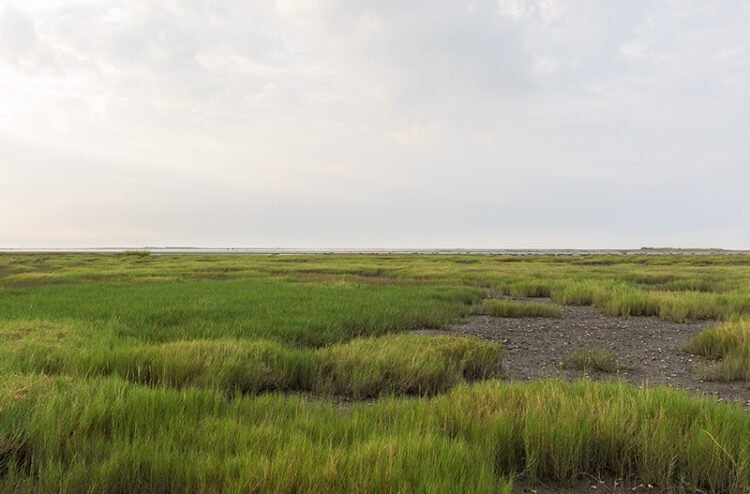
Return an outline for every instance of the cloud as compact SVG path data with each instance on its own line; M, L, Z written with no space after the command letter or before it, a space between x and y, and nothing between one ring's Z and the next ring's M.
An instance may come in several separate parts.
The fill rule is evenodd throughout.
M740 184L750 183L750 126L746 125L750 104L750 9L743 1L623 2L613 5L591 0L431 0L262 0L255 2L176 0L156 3L144 0L0 2L0 185L0 209L12 212L0 232L0 245L80 243L400 246L404 245L507 246L529 245L628 246L705 239L704 245L750 243L750 203Z
M33 51L36 46L37 40L36 32L33 23L28 17L19 11L6 7L0 14L0 48L2 54L13 62Z
M4 7L0 13L0 60L4 59L8 63L23 71L30 72L36 72L54 70L59 66L59 54L39 38L34 21L23 11L8 7Z
M322 60L347 71L341 75L367 91L364 95L412 118L437 118L441 115L474 111L486 105L487 101L509 98L531 90L531 60L522 45L523 37L518 25L498 8L497 2L490 0L468 2L419 0L410 2L374 1L348 2L333 0L319 2L311 9L309 2L286 0L280 3L280 14L303 33L303 39L314 39L310 46Z

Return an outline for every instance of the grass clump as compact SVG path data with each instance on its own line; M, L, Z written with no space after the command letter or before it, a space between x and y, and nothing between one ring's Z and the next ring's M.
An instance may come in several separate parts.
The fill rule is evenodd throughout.
M750 487L750 417L740 409L667 389L640 389L624 384L549 381L528 384L492 382L460 387L432 399L392 398L342 409L329 402L280 394L229 397L214 390L178 390L145 388L112 378L93 380L57 379L9 375L0 378L0 439L4 444L0 492L137 492L145 494L168 492L447 492L510 493L511 478L523 473L532 483L555 482L570 485L589 474L608 473L657 485L664 491L746 493Z
M172 342L161 344L122 343L115 346L104 344L82 344L79 348L38 344L36 339L28 346L10 349L3 365L7 371L39 372L87 377L117 376L128 381L156 388L174 388L195 387L221 390L230 395L255 394L271 391L300 391L362 399L388 394L430 395L445 391L462 382L500 376L503 351L501 344L463 337L410 335L401 334L372 338L362 338L318 349L299 349L268 340L199 340Z
M579 370L583 372L596 371L607 373L614 373L619 371L623 367L616 353L609 350L605 350L588 347L574 349L566 354L562 362L563 367Z
M536 281L522 280L509 283L503 286L502 293L507 296L523 298L546 298L550 297L551 289L549 284L542 281Z
M254 394L272 390L311 390L317 366L312 352L288 347L277 342L265 340L198 340L174 342L157 345L126 345L112 349L104 347L67 356L65 373L89 377L114 375L136 383L162 388L190 386L219 389L231 394L242 393Z
M606 297L606 289L601 282L587 281L572 281L562 284L558 284L551 292L551 298L558 303L565 305L570 305L591 306L602 300Z
M715 364L704 368L701 372L703 378L710 380L724 381L741 380L750 381L750 318L742 318L722 323L717 326L703 331L689 342L685 347L685 351L703 356L710 359L719 361Z
M520 302L504 300L485 300L476 310L477 313L497 317L511 317L515 318L530 317L562 318L562 308L557 305L545 303L531 302Z
M462 382L500 376L503 348L499 343L483 341L471 338L460 338L448 336L425 336L401 335L372 339L358 339L342 345L336 345L320 350L320 365L319 378L314 386L317 391L351 396L355 398L364 398L386 393L429 395L444 391Z

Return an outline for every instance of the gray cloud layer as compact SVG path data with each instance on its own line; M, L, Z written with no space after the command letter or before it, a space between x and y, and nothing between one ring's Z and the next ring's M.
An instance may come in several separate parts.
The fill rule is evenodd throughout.
M750 46L750 8L745 1L659 1L601 2L594 0L408 0L264 0L254 1L41 0L0 2L0 211L0 246L166 245L400 247L637 247L644 245L750 247Z

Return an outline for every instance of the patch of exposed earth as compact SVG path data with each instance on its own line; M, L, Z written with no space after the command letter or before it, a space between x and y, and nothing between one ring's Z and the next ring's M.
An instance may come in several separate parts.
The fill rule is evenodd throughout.
M583 377L599 380L624 379L636 385L662 385L684 389L699 395L714 396L721 400L739 402L747 406L750 402L750 390L745 382L710 382L699 379L700 368L714 363L699 356L686 353L681 350L690 339L715 322L676 323L652 317L612 317L590 307L578 306L563 306L563 318L505 318L486 316L472 316L463 324L448 331L420 330L425 334L453 334L468 335L483 339L502 342L505 348L505 367L510 380L529 380L553 377L571 380ZM562 368L562 360L568 352L585 347L614 351L625 368L614 374L590 372L584 375L580 370Z
M623 479L611 477L598 478L593 476L589 476L576 481L572 486L564 487L542 483L531 485L523 479L514 482L513 491L514 494L578 494L582 493L605 494L660 494L662 491L655 486L635 480L628 481Z
M606 315L591 307L563 306L563 318L506 318L487 316L471 316L462 324L449 331L419 330L424 334L460 334L503 343L505 350L505 368L509 379L525 381L552 377L571 380L583 377L598 380L611 380L624 379L633 384L652 386L662 385L683 389L698 395L714 396L721 400L741 403L745 406L750 405L750 390L745 382L712 382L700 380L699 373L702 366L712 365L714 362L681 350L690 339L715 323L710 321L675 323L652 317L635 317L625 318ZM661 491L656 487L630 479L631 481L592 478L581 479L576 485L569 487L541 484L532 486L520 478L515 484L513 493L566 494L592 492L625 494L630 492L656 494ZM562 362L567 352L586 347L614 351L624 368L616 374L597 372L584 373L577 370L563 368ZM534 298L534 302L553 303L548 300ZM527 299L513 299L519 301L530 301Z

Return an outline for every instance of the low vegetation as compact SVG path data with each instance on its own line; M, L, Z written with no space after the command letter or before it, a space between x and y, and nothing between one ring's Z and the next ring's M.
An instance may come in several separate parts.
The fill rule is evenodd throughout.
M750 381L750 318L744 318L725 322L716 327L704 331L693 339L686 347L686 351L720 361L713 365L703 369L703 377L710 380L719 380L723 381L742 380Z
M55 284L12 289L12 296L0 291L0 321L42 320L76 322L94 329L87 337L101 338L108 343L115 339L159 343L184 340L233 338L268 339L299 347L318 347L362 336L373 336L419 328L447 328L470 310L471 304L480 299L482 292L476 288L443 286L376 286L337 282L308 283L251 279L214 281L206 280L166 281L131 283L78 283Z
M0 385L2 468L0 491L9 492L296 492L509 492L514 476L571 484L583 473L611 473L667 488L742 493L750 489L750 417L740 409L667 389L641 390L622 384L546 382L511 384L494 381L456 389L433 399L393 398L343 409L325 401L275 394L253 397L228 397L211 389L162 390L138 386L112 377L93 380L6 375Z
M559 317L562 305L587 305L620 317L653 316L675 321L718 319L718 326L699 335L685 350L717 360L705 373L711 379L747 379L750 374L750 256L609 256L563 257L327 255L301 256L155 256L130 253L122 255L0 255L0 493L143 492L509 492L514 479L567 484L598 473L637 478L666 492L747 493L750 487L750 417L742 408L668 389L642 389L624 384L546 381L519 384L501 380L501 345L449 335L449 328L473 312L509 317ZM585 348L569 359L577 368L609 371L619 364L615 356ZM551 298L557 304L491 300L498 296ZM438 337L410 333L422 329L443 329L447 334Z
M159 344L95 342L87 338L69 338L70 328L58 327L51 334L60 341L49 342L51 324L25 322L20 325L0 325L0 340L7 343L1 369L12 372L60 374L83 377L117 376L129 381L159 388L182 388L191 386L221 390L229 394L254 394L270 391L302 391L344 396L359 399L385 394L409 394L428 395L444 391L462 382L500 376L503 350L499 343L447 336L392 335L375 338L362 338L317 349L305 349L290 347L274 341L232 339L179 341Z
M584 347L571 350L564 358L562 362L564 367L579 370L583 372L597 371L607 373L616 373L624 367L616 353L610 350L606 350L589 347Z
M512 317L516 318L527 317L539 317L562 318L562 309L557 305L545 303L527 302L522 302L503 300L486 300L474 310L476 313L498 317Z
M502 348L500 344L473 339L444 336L396 336L376 339L358 339L348 343L328 347L319 351L320 364L313 390L319 392L342 394L356 398L365 398L385 393L425 395L445 391L458 384L470 380L486 379L500 376L502 361Z

